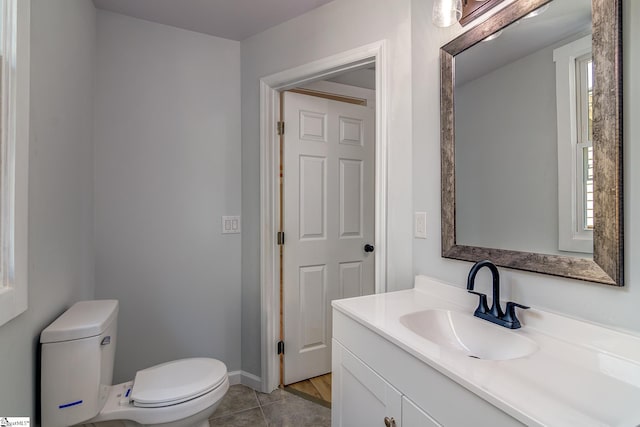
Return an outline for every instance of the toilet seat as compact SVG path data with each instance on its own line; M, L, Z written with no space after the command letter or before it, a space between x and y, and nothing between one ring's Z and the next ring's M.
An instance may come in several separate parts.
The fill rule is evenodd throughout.
M229 381L226 376L221 385L209 392L182 403L169 406L151 408L137 407L127 399L123 399L127 390L132 389L132 382L116 384L110 388L106 404L97 416L84 422L89 424L115 420L124 421L124 425L128 426L132 422L142 426L153 425L163 425L170 426L173 422L180 423L186 422L185 426L191 426L196 422L191 420L208 418L218 406L228 390L229 386Z
M161 364L137 372L134 381L130 397L134 407L147 408L156 408L176 405L191 400L208 393L222 385L227 377L226 366L218 360L206 358L188 358Z

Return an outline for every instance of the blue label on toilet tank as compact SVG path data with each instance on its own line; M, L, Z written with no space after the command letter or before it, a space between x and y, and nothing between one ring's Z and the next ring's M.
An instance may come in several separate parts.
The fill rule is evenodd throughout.
M78 400L78 401L67 403L68 404L59 405L59 409L62 409L79 405L83 403L83 400Z

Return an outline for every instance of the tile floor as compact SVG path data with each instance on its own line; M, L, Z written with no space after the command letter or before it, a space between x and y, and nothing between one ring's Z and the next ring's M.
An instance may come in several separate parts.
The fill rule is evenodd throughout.
M325 407L287 392L279 389L269 394L260 393L242 385L233 385L229 390L210 420L210 427L265 427L269 426L280 427L329 427L331 423L331 410Z

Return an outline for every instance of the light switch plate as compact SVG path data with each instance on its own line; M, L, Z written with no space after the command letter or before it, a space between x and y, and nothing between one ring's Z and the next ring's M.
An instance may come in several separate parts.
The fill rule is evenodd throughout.
M240 216L222 216L222 234L236 234L241 232L241 225Z
M414 234L415 238L427 239L426 224L426 212L415 212L414 217Z

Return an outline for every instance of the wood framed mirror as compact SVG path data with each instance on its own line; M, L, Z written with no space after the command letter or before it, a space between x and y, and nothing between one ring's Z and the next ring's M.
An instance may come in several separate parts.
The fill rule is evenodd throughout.
M462 15L459 22L462 26L464 26L472 22L495 7L504 0L463 0L463 4Z
M482 23L461 35L441 48L441 151L442 257L475 262L485 258L504 267L623 287L624 276L623 261L623 182L622 159L622 93L621 0L591 0L591 54L593 86L589 90L589 132L593 162L582 166L591 173L592 220L592 254L578 254L558 248L558 218L550 228L556 240L555 249L549 250L527 245L534 238L524 237L522 243L508 244L495 243L479 244L466 236L457 235L462 228L461 212L476 214L473 205L465 204L464 210L456 192L457 177L469 169L456 164L456 137L463 133L455 115L464 108L456 103L456 80L460 70L456 70L456 59L493 35L504 30L503 38L514 27L525 27L520 22L546 7L550 8L567 0L516 0ZM558 216L559 205L564 204L564 196L558 191L559 172L548 166L554 162L546 161L539 164L547 176L556 176L556 188L546 188L540 193L555 194L556 203L549 206L533 205L527 211ZM485 197L502 212L520 203L500 194L494 200L482 191L493 187L492 183L475 187L476 201ZM506 168L487 165L483 167L482 158L477 153L485 150L475 138L476 132L467 132L472 135L478 150L472 157L479 171ZM498 101L492 96L473 111L491 111ZM517 121L505 118L488 126L494 128L508 124L517 126ZM522 166L532 162L527 152L516 152ZM530 223L523 220L520 230L526 230ZM562 165L560 154L556 152L556 165ZM555 144L560 144L561 134L557 131ZM498 182L509 182L511 177L501 177ZM537 119L530 114L526 118L535 123ZM491 228L478 223L476 229ZM493 94L510 91L505 89L491 92ZM564 121L554 117L554 124L560 123ZM588 198L574 195L572 200ZM556 104L549 108L555 115ZM520 86L526 86L530 83L524 80ZM523 131L523 137L532 133ZM553 87L554 97L558 89ZM527 189L519 192L529 194Z

